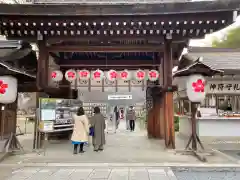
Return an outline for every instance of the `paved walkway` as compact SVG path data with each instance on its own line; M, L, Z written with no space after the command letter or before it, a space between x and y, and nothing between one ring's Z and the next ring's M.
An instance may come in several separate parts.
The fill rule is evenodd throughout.
M73 155L73 149L72 145L70 141L52 141L45 146L45 150L38 153L32 151L32 135L24 136L19 136L26 153L13 156L5 160L4 163L9 164L44 163L99 163L143 163L147 164L156 163L169 163L196 164L200 163L197 158L190 155L184 155L180 153L177 153L173 150L166 150L164 144L164 140L148 139L145 131L141 130L138 125L135 132L130 132L125 130L126 126L124 120L120 125L117 133L113 133L110 131L106 136L107 141L103 152L93 152L93 146L86 146L85 149L86 153L82 154ZM209 163L231 163L228 159L214 155L207 157ZM182 143L177 139L177 148L179 148L179 144L183 144L182 148L186 142Z
M145 131L141 131L138 127L135 132L126 131L125 129L126 127L124 122L122 122L119 127L119 129L116 134L110 131L106 136L106 144L103 152L93 152L93 146L85 147L85 153L81 154L73 155L73 149L72 145L70 141L51 141L51 143L46 145L46 150L38 154L32 152L17 156L11 157L5 162L8 163L63 163L61 162L68 163L153 163L176 162L198 162L197 158L190 156L185 156L178 154L171 150L169 151L165 150L163 140L148 139ZM32 146L32 138L26 138L28 139L22 140L23 146L30 151Z
M218 167L217 168L211 167L206 168L204 167L189 167L185 168L181 167L141 167L137 168L129 167L108 167L102 168L90 167L74 167L70 166L60 167L38 166L28 167L17 167L13 168L6 166L0 166L0 179L3 180L240 180L240 168L234 166L230 168Z
M194 168L191 167L187 168L179 168L175 167L177 168L172 168L174 173L177 178L177 180L239 180L240 178L240 169L235 167L229 168L221 168L223 167L217 168Z
M112 168L111 169L107 168L103 169L93 168L62 168L30 167L26 167L24 168L16 169L11 172L7 175L1 177L1 180L177 180L175 176L170 168Z

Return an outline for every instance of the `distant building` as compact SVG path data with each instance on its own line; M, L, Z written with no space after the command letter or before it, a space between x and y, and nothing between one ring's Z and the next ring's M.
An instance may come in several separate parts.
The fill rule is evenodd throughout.
M203 47L189 47L188 50L188 54L193 60L197 60L200 57L202 57L203 63L213 68L224 71L224 75L235 75L240 74L240 49L221 48Z

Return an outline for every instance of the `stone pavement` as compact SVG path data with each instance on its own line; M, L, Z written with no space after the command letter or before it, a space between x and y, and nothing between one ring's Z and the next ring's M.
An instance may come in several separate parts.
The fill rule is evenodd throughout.
M145 131L142 130L138 127L135 132L130 132L125 130L125 122L121 122L117 134L110 132L106 135L106 143L105 148L103 152L93 152L92 146L86 147L85 148L86 153L82 154L73 155L73 149L72 145L70 141L52 141L45 146L45 149L39 152L32 152L32 135L23 136L19 136L19 138L26 152L27 153L20 154L7 158L4 163L10 164L43 163L184 163L182 164L191 163L195 164L200 163L197 158L190 155L184 155L180 153L177 153L173 150L166 150L164 147L164 141L155 139L148 139ZM207 158L209 163L232 163L224 157L214 155ZM184 147L187 142L181 143L179 144L180 140L176 140L177 144L177 148Z
M53 168L39 167L23 167L25 168L14 169L6 175L4 177L0 175L1 180L177 180L175 176L170 168L113 168L61 168L51 167Z
M138 127L135 132L126 131L124 122L120 124L119 130L115 133L109 132L106 136L106 144L103 152L93 152L92 146L86 147L85 148L86 153L82 154L73 155L73 149L71 141L52 141L45 146L45 151L41 151L40 153L31 152L32 144L32 137L19 137L27 153L13 156L4 161L6 163L140 163L179 162L185 163L190 161L193 162L199 162L195 157L176 154L172 150L170 151L165 150L163 140L148 139L145 131L141 131Z
M106 167L96 167L86 166L88 167L72 166L25 166L27 167L17 165L13 166L7 166L1 165L0 170L0 179L3 180L240 180L240 166L234 167L185 167L152 167L148 166L144 167L129 167L126 163L124 167L117 167L112 166Z
M233 167L231 168L225 168L221 167L215 168L193 168L194 167L186 168L182 168L176 167L172 169L177 179L178 180L239 180L240 178L240 168Z

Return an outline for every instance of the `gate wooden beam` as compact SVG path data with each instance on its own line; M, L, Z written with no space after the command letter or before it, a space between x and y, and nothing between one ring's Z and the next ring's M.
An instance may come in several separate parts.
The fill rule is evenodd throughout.
M69 68L70 67L80 68L81 67L97 68L101 67L102 68L114 67L115 68L126 68L126 67L138 69L142 67L151 67L153 68L159 66L156 64L136 64L140 61L135 61L137 62L133 64L133 61L135 60L128 60L129 62L129 64L97 64L99 63L94 64L91 62L91 64L80 63L74 64L60 64L59 66L64 68L65 67ZM73 61L75 61L74 59ZM88 60L90 61L92 60ZM96 62L95 60L94 62Z
M146 46L142 45L136 46L59 46L55 45L57 46L49 46L48 49L49 52L159 52L163 51L163 47L155 46Z

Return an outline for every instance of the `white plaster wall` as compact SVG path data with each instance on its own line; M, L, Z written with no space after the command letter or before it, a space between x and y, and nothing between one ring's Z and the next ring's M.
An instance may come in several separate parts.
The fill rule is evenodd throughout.
M236 137L240 136L240 119L207 119L205 120L199 120L198 122L198 126L199 136L202 137Z

